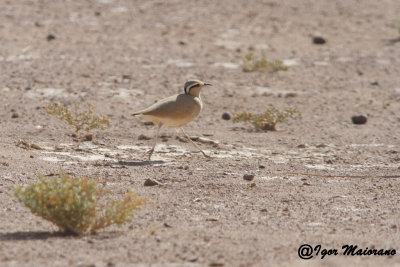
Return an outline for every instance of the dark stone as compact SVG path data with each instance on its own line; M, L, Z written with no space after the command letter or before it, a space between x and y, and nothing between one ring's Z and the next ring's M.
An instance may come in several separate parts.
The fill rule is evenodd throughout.
M370 85L375 86L379 86L379 82L377 81L373 81L375 82L371 82Z
M151 138L145 135L142 134L138 136L138 140L150 140Z
M231 119L231 115L228 113L226 112L222 114L222 119L225 120L230 120Z
M351 118L354 125L355 124L365 124L367 121L367 117L363 115L357 115L355 116L354 116Z
M48 34L47 39L47 41L51 41L57 38L56 37L54 34Z
M251 181L254 179L255 175L253 174L245 174L243 177L244 180Z
M153 186L160 185L162 184L157 181L152 179L146 179L144 183L144 186Z
M314 36L312 40L314 44L316 44L321 45L326 43L326 40L322 37L318 36Z

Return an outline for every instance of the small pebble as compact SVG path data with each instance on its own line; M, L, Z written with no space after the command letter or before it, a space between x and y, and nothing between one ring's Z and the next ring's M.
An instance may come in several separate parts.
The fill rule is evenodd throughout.
M146 179L144 183L144 186L153 186L160 185L162 184L157 181L152 179Z
M285 98L297 97L298 94L294 92L289 92L285 94Z
M48 34L47 39L47 41L51 41L57 38L56 37L54 34Z
M138 136L138 140L150 140L151 138L145 135L142 134Z
M353 124L365 124L367 121L367 117L363 115L356 115L358 116L354 116L350 119L352 119Z
M13 112L11 118L18 118L19 116L19 114L15 112Z
M92 134L88 134L84 136L85 141L92 141L93 139L93 135Z
M231 115L228 113L226 112L222 114L222 119L225 120L230 120L231 119Z
M379 86L379 82L377 81L373 81L375 82L371 82L370 85L375 86Z
M312 38L314 44L319 44L319 45L327 43L326 42L326 40L322 37L318 36L314 36L313 39Z
M265 166L263 165L259 165L259 169L265 169Z
M244 180L251 181L254 179L255 175L253 174L245 174L243 177Z
M298 148L306 148L306 145L305 144L301 144L296 147Z

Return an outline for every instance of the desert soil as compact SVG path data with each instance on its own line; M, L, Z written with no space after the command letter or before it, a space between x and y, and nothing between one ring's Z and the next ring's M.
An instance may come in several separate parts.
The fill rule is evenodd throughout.
M400 0L333 1L224 0L218 1L134 1L112 0L68 1L35 0L13 1L1 0L0 8L0 266L225 266L400 266L400 33L395 23L400 19ZM57 227L30 213L12 194L12 185L25 185L37 180L39 174L55 175L60 170L108 184L115 199L130 187L155 203L138 212L134 221L121 227L109 227L92 236L76 237L59 235ZM189 135L207 138L210 142L198 143L213 159L207 160L191 146L177 139L174 129L162 129L162 136L152 161L146 161L145 153L153 143L154 127L137 118L129 117L130 113L150 105L158 99L183 91L183 83L194 77L214 84L201 92L204 108L200 116L184 128ZM88 103L94 104L96 113L110 116L111 126L104 131L96 131L93 141L75 142L72 128L46 113L44 107L53 102L85 108ZM244 111L260 113L272 105L279 109L298 108L303 118L279 124L276 132L255 131L252 125L223 119L221 114ZM301 260L298 255L299 246L305 243L327 249L339 249L345 244L397 250L396 256L328 256L324 259ZM290 68L286 71L270 72L243 72L241 59L250 52L264 53L269 60L281 60ZM361 114L369 118L365 125L353 125L351 117ZM143 182L149 177L163 184L146 188ZM17 145L20 140L39 146L42 150ZM312 44L315 36L324 37L326 44ZM254 181L243 180L243 174L255 174Z

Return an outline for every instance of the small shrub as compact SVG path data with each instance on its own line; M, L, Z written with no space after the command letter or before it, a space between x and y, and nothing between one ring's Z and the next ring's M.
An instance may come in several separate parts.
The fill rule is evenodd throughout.
M264 113L258 114L254 114L246 112L248 111L244 111L238 114L234 113L233 115L234 119L233 122L252 122L256 129L260 129L266 131L276 131L276 124L278 123L285 122L292 118L292 119L301 118L301 113L296 109L288 109L284 111L280 111L274 107L267 109Z
M53 103L46 108L46 113L57 117L61 120L74 127L76 134L81 130L88 132L93 129L100 129L104 130L104 129L111 124L107 116L101 116L93 114L94 105L88 103L88 110L84 111L78 112L75 106L75 112L71 112L68 107L57 103Z
M262 53L261 58L256 58L255 54L253 52L249 52L251 53L246 54L243 59L243 71L247 72L251 72L256 71L263 72L274 71L272 72L284 70L283 71L289 70L288 69L288 67L284 65L282 61L278 60L274 61L268 61L264 53Z
M40 175L40 181L25 187L19 186L14 186L14 195L35 214L55 224L63 231L74 234L90 234L94 233L98 230L114 224L121 225L125 222L129 222L133 220L135 212L145 204L146 200L138 197L135 193L129 192L125 194L123 200L113 200L105 199L106 190L96 182L81 178L70 178L67 173L59 172L59 178L45 178Z

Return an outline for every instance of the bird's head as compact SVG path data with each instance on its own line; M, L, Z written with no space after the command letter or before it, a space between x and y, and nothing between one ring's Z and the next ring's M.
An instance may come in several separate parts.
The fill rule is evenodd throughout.
M195 96L199 96L201 88L204 86L211 86L211 84L209 83L203 82L199 80L189 80L184 84L184 88L185 94Z

